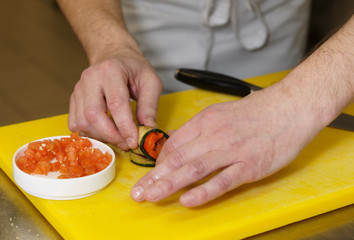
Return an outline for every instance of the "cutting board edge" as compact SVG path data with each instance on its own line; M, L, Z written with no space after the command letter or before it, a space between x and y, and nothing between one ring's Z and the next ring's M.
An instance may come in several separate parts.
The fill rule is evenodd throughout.
M237 229L234 229L230 226L225 227L223 230L211 236L210 233L206 236L201 236L199 239L194 237L190 239L213 240L221 236L223 240L239 238L241 239L254 236L282 227L307 219L354 204L352 197L354 194L354 184L353 186L323 195L318 198L313 198L304 202L299 202L290 206L286 206L286 211L282 208L275 211L269 215L265 214L257 219L257 221L245 221L242 226L239 225ZM239 229L248 229L249 230L244 231L240 234ZM314 207L314 205L320 206L321 204L322 208ZM287 219L286 222L282 220ZM337 201L339 199L342 201Z

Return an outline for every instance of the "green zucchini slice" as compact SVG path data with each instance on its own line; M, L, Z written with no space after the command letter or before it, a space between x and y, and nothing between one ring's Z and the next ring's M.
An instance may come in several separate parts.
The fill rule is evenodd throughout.
M147 126L139 126L139 147L131 151L137 154L145 156L148 160L155 162L160 150L165 142L168 138L168 135L160 129L154 128ZM150 136L151 134L156 135L154 136ZM151 147L148 150L147 147Z
M130 155L130 161L135 164L140 166L149 167L153 167L155 166L155 162L148 160L145 156L137 154L133 152L131 152Z

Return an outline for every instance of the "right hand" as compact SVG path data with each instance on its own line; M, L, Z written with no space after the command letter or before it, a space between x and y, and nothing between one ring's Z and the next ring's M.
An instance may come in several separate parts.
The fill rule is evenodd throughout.
M145 125L156 126L156 118L158 102L162 89L162 83L151 65L141 52L130 48L125 48L94 64L84 70L79 81L76 85L70 99L70 103L68 124L70 131L77 131L82 135L89 136L99 140L113 144L123 150L132 149L138 147L138 130L134 120L130 103L130 98L136 99L137 103L136 116L139 123ZM112 119L107 115L107 111L111 113Z

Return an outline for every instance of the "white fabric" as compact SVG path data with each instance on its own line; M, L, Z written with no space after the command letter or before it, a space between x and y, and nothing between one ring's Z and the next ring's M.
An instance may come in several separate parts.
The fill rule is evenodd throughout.
M175 69L185 67L203 69L219 72L240 78L244 78L292 68L302 59L305 50L310 8L310 1L305 0L159 0L122 0L124 17L129 31L134 35L145 55L156 69L165 86L164 92L180 91L190 87L175 80L173 76Z

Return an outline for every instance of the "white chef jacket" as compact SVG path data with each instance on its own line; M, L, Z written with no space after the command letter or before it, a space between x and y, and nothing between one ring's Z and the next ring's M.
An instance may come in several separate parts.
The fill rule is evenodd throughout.
M122 0L124 18L129 31L136 39L144 54L154 67L164 84L164 93L188 89L190 87L173 79L175 69L184 67L211 70L240 78L245 78L288 69L297 65L301 60L304 54L309 20L310 0L304 0Z

